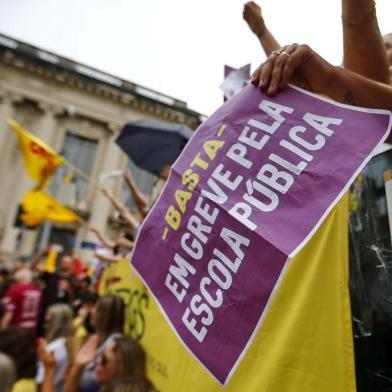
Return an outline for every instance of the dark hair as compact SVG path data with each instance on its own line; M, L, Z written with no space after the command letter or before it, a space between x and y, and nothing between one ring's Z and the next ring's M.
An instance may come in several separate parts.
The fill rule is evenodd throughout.
M134 229L131 229L128 222L122 219L124 218L120 217L119 224L119 232L120 230L123 234L122 236L126 238L127 240L134 241L135 239L135 234Z
M120 249L121 250L119 245L115 245L113 248L113 253L114 255L118 255L120 253Z
M124 234L124 238L131 242L135 241L135 235L133 231L129 230L126 230Z
M31 332L25 329L18 327L10 327L0 332L0 351L8 355L14 360L16 368L17 378L18 380L24 378L35 378L37 371L37 363L38 359L36 351L36 345L35 338Z
M87 286L91 286L92 280L90 276L86 275L87 276L85 276L81 279L85 284L86 282Z
M119 297L114 295L105 295L99 299L96 305L96 323L95 327L98 334L103 336L106 338L111 334L116 332L119 333L123 333L125 320L125 308L123 300Z
M2 267L4 268L0 268L0 276L3 276L5 278L9 278L11 275L10 271L6 268Z
M156 391L153 385L149 380L145 378L125 377L117 378L117 379L102 387L98 392L152 392Z
M81 292L80 299L81 303L84 304L88 303L89 304L95 304L98 300L99 296L94 292L86 291L82 293Z
M114 339L114 345L113 350L116 362L117 372L117 377L124 377L133 376L137 377L144 378L146 373L146 356L144 351L140 344L134 339L130 337L126 336L122 336Z

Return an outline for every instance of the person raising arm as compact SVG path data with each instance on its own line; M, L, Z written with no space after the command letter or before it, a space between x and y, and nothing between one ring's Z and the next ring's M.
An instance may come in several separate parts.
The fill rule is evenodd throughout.
M381 83L390 84L389 70L387 58L383 40L378 24L376 12L375 0L342 0L342 19L343 41L344 56L343 61L344 68Z
M149 207L141 191L137 185L133 178L132 173L130 170L126 170L123 175L123 177L129 188L136 205L141 216L142 220L146 217L149 211Z
M111 202L113 206L120 214L128 226L133 232L137 232L138 229L140 225L137 219L130 212L125 205L118 200L113 194L113 193L106 188L102 187L101 190L105 197Z
M113 249L116 245L115 241L110 240L107 236L103 234L104 233L97 228L92 226L89 226L88 229L89 230L96 235L99 240L106 248Z
M264 19L262 15L261 7L253 1L250 1L244 4L243 14L243 18L247 23L252 32L256 35L265 53L268 56L275 50L279 49L281 45L279 43L273 35L266 26Z

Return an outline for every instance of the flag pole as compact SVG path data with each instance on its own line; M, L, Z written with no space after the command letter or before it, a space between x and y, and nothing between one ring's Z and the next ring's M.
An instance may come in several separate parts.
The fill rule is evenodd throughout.
M86 173L80 169L75 165L70 162L63 157L62 156L64 165L69 167L70 169L90 183L96 187L100 189L101 189L102 186L99 183L99 182L94 179Z

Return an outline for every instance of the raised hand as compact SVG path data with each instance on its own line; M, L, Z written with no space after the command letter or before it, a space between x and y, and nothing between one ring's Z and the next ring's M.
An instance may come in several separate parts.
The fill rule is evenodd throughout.
M85 366L94 360L98 343L98 336L96 335L92 335L82 347L77 355L75 359L75 364L81 367Z
M247 23L252 32L258 36L260 36L265 32L266 28L264 20L262 14L261 7L253 1L250 1L244 4L243 15L244 19Z
M290 82L315 91L322 92L324 84L328 82L328 71L333 67L314 52L309 46L305 45L292 44L281 48L272 52L265 62L259 66L252 76L251 81L254 85L265 91L268 95L273 96Z

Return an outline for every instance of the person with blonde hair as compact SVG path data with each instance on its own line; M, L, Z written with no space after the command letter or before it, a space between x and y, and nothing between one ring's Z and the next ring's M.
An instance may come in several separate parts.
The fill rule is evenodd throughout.
M72 336L73 330L72 324L73 316L70 306L65 304L56 304L49 307L46 313L45 320L45 325L46 351L53 354L56 364L54 379L55 388L56 392L62 391L62 376L69 362L69 357L66 344L68 338ZM40 361L36 380L38 384L42 384L45 377L45 371L44 364Z
M140 344L133 338L125 336L118 336L110 341L103 351L96 355L95 348L91 341L82 348L75 360L75 367L79 369L79 376L72 379L70 377L65 387L65 392L71 392L77 390L76 385L83 369L95 358L95 380L97 384L97 391L102 386L107 385L121 378L134 377L140 380L144 380L146 376L146 355Z

